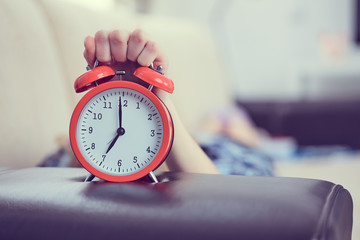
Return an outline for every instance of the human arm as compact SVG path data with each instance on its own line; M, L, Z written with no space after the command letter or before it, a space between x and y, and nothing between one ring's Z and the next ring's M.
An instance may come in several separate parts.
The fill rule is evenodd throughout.
M143 66L149 66L152 62L154 67L161 66L165 74L168 68L168 62L166 57L155 42L150 40L141 30L136 30L132 32L128 32L123 30L115 30L110 32L102 31L98 31L94 37L90 36L86 37L85 44L84 56L89 65L93 66L96 58L100 63L111 63L112 61L121 62L130 61L137 62ZM159 89L154 89L154 93L163 101L168 108L172 116L174 124L174 140L172 148L166 161L169 170L174 171L179 171L203 173L218 173L216 167L191 136L183 124L176 110L169 94Z

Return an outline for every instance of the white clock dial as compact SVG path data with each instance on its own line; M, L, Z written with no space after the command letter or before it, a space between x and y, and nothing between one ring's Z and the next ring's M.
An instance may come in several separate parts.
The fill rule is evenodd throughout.
M116 176L123 176L135 173L147 167L155 157L159 151L163 138L163 123L159 112L153 102L143 94L128 88L112 88L103 91L94 96L86 103L79 116L76 131L76 137L79 149L81 153L88 163L98 170L105 173Z

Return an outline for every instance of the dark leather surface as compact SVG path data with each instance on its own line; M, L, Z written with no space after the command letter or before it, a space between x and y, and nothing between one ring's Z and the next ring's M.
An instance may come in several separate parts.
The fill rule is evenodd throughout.
M259 127L264 129L272 135L283 136L291 136L296 139L296 143L301 146L322 146L337 145L346 146L360 150L360 112L359 110L360 100L333 100L301 101L288 101L282 102L266 101L248 102L238 101L238 105L246 109L254 123ZM330 82L326 83L331 86Z
M82 169L48 168L31 168L20 170L5 170L0 172L0 239L173 239L320 239L350 239L352 227L352 200L349 192L340 186L325 181L293 178L276 178L174 173L163 173L159 177L162 182L155 184L142 181L130 183L82 182L88 174Z

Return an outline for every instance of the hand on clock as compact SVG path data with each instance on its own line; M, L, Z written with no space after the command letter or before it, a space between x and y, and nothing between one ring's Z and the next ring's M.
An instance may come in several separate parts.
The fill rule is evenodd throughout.
M155 68L162 65L164 74L166 74L168 67L168 62L167 58L160 49L158 45L153 41L142 31L138 29L132 32L124 30L115 30L110 32L102 30L96 32L95 36L87 36L84 43L85 47L84 56L88 64L93 67L96 58L100 63L124 62L128 61L137 62L143 66L149 66L152 62ZM165 92L156 88L152 91L164 102L171 113L174 123L174 131L176 132L172 149L166 162L170 169L176 171L211 173L219 173L213 163L206 155L195 141L182 123L171 100ZM110 144L107 153L111 150L120 136L126 131L122 128L121 109L119 109L119 127L117 130L117 134ZM196 158L198 161L191 161Z
M168 62L167 58L156 43L150 39L144 31L138 29L132 32L129 32L125 30L114 30L109 32L102 30L96 32L95 36L86 36L84 43L85 47L84 56L88 64L93 67L96 58L100 63L111 63L111 61L122 62L130 61L138 63L143 66L149 66L153 63L155 68L162 65L162 72L166 74L168 66Z

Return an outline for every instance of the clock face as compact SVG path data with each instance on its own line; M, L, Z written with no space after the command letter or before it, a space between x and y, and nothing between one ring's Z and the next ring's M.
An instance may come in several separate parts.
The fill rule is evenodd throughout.
M125 181L134 180L143 176L156 168L165 158L170 149L172 142L172 125L171 118L162 102L152 93L143 87L130 82L111 82L103 84L89 92L79 103L75 110L70 128L71 142L73 148L76 156L84 167L94 175L106 180L117 181Z

